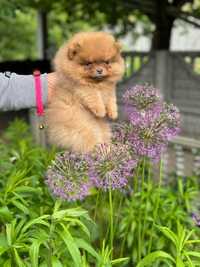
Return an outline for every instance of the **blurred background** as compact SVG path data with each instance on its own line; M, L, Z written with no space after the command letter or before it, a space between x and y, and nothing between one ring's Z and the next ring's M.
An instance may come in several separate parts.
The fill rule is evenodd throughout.
M53 55L56 49L75 32L87 30L104 30L113 32L117 37L121 39L124 46L124 50L148 51L152 49L166 49L182 51L187 50L199 50L200 26L200 0L192 0L121 0L95 0L91 1L87 0L60 0L56 1L50 0L0 0L0 16L1 22L0 27L1 37L0 52L0 62L10 60L35 60L42 57L50 59ZM43 44L43 54L40 50Z
M13 71L20 74L29 74L37 67L43 72L48 72L52 69L51 61L58 47L75 33L81 31L91 31L100 30L112 32L122 42L126 66L126 71L123 82L120 86L119 92L128 86L132 86L136 83L149 82L161 89L166 99L175 102L182 111L184 119L183 134L197 138L200 132L200 123L199 119L200 111L200 0L80 0L5 0L0 0L0 32L1 36L0 49L0 71ZM11 112L1 113L0 129L4 129L15 116L22 116L28 120L28 111Z

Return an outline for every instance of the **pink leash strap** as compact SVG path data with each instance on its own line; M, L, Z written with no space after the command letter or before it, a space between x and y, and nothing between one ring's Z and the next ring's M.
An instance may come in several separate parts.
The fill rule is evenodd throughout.
M33 72L35 84L35 97L36 101L37 115L39 116L43 116L44 114L44 109L42 101L42 91L41 78L41 74L39 70L36 70Z

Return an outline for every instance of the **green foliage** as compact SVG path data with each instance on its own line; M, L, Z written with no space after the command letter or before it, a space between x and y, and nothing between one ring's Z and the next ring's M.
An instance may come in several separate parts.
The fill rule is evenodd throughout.
M160 182L153 180L149 164L141 165L134 176L133 185L134 191L127 193L114 192L112 196L112 215L109 208L110 195L103 192L95 192L83 202L71 203L53 199L44 182L45 170L55 155L55 149L47 150L37 146L33 143L29 129L25 122L16 120L3 135L0 142L1 155L0 168L0 266L11 267L84 267L95 266L100 267L123 266L135 266L139 267L148 266L158 267L175 266L180 267L184 266L191 267L200 266L200 255L199 251L200 237L200 232L198 228L195 229L189 214L194 210L194 205L199 192L199 186L195 177L189 177L185 180L172 176L167 185L162 187ZM110 247L109 222L111 215L113 216L112 239L113 247ZM95 219L97 226L91 219Z
M85 0L61 0L57 1L49 0L1 0L0 5L0 16L1 22L0 27L1 41L0 45L1 53L0 60L34 59L37 58L37 10L48 11L48 17L47 21L48 27L48 41L51 57L59 46L74 33L78 31L89 30L101 30L106 28L112 30L116 36L120 37L124 36L128 33L132 35L133 43L140 35L151 36L155 33L159 40L161 34L169 30L168 26L173 25L173 21L178 18L200 28L199 17L200 19L200 4L199 0L193 1L171 0L173 1L164 0L160 2L153 0L134 1L130 0L118 0L117 5L115 0L102 1L96 0L91 1ZM170 33L164 42L167 47L154 47L167 49L169 41ZM160 28L163 30L159 33ZM138 31L138 24L140 26Z
M177 223L177 233L171 231L168 227L164 227L158 226L158 229L162 232L164 236L170 240L174 248L170 256L170 254L163 251L156 251L149 254L140 261L137 265L137 267L139 267L148 266L154 262L159 258L166 259L170 266L183 267L187 266L192 267L199 266L200 264L200 254L199 252L195 252L191 246L192 243L196 243L196 244L200 243L200 240L192 239L190 239L194 231L193 230L189 231L188 231L179 223Z
M0 61L13 59L16 60L29 59L33 59L37 58L37 53L36 30L37 25L36 22L36 12L30 9L28 13L22 13L19 9L13 10L11 8L11 12L1 18L0 29L1 38L0 47L1 52L0 57Z
M48 33L49 34L48 39L50 50L51 56L53 56L54 52L75 33L81 31L88 31L100 29L100 26L91 25L89 20L84 20L78 17L76 17L76 13L71 12L71 14L65 10L62 9L59 4L55 5L54 9L49 13L48 18L48 22L49 26Z
M55 155L55 150L46 150L35 145L32 140L30 132L25 122L16 120L8 129L2 137L0 144L1 150L0 173L0 221L1 225L0 234L0 266L21 267L72 267L89 266L93 263L100 267L116 265L126 259L121 259L111 260L107 248L102 248L101 253L92 247L92 241L91 230L96 232L96 226L90 218L87 211L76 204L64 203L60 200L54 200L50 194L44 182L44 177L46 169Z
M116 231L120 234L117 240L120 240L120 255L131 257L131 261L133 264L140 263L142 267L147 262L154 261L159 258L171 258L174 252L174 247L169 244L169 242L165 236L161 236L160 231L156 225L163 225L172 231L176 231L177 222L180 222L186 229L190 229L193 227L193 223L189 215L192 209L192 204L198 195L198 188L188 176L186 184L180 177L179 179L175 178L172 182L168 181L168 184L162 187L157 185L157 184L151 177L148 170L146 173L146 177L143 182L143 187L138 190L135 182L134 192L130 197L126 197L122 203L123 208L120 215L118 227ZM199 239L199 232L192 233L194 239ZM142 170L140 170L138 176L140 179L142 174ZM195 251L199 248L194 245L193 248ZM161 266L162 259L157 266ZM140 260L144 257L144 262ZM150 169L149 165L146 169ZM133 178L137 180L137 176ZM178 235L177 240L180 241Z
M34 145L32 141L26 124L17 120L8 130L4 136L4 142L7 142L7 147L1 143L4 148L0 167L1 171L1 180L0 201L1 205L0 212L0 219L3 224L0 234L0 265L6 264L12 266L57 266L63 266L64 262L69 262L66 266L81 266L82 259L80 250L92 255L93 258L98 257L98 255L89 243L90 237L88 226L92 224L87 212L80 208L68 208L59 201L54 202L44 184L43 180L45 169L55 154L54 151L47 151Z
M96 21L99 21L94 25L92 25L89 20L83 20L82 15L82 11L80 10L73 13L72 11L74 4L70 1L71 9L71 13L64 8L62 3L48 0L46 1L23 0L17 1L14 0L10 1L3 1L0 5L0 17L1 21L0 28L0 33L2 37L0 45L1 52L0 57L0 61L13 60L36 59L38 58L37 35L37 14L38 10L49 10L47 22L48 32L48 42L49 50L48 52L52 57L58 47L62 45L72 34L79 31L100 29L98 22L102 21L102 15L96 15Z

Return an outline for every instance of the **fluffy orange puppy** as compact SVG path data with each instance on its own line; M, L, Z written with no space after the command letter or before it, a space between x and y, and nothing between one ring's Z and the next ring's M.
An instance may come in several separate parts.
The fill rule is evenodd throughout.
M92 150L96 144L109 142L111 137L111 130L108 122L108 118L117 119L116 84L122 77L124 70L124 62L120 54L120 46L116 41L112 35L102 32L83 32L77 34L66 44L58 50L54 60L56 76L56 80L55 91L51 101L46 111L46 117L48 128L48 136L51 143L63 148L68 148L74 151L83 152L87 152Z

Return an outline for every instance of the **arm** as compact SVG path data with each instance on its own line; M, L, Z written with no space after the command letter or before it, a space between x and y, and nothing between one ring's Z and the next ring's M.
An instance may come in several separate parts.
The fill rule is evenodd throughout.
M18 110L18 109L34 107L35 105L35 95L34 80L32 75L18 75L14 73L11 73L7 72L5 73L0 73L0 110L6 111L7 110ZM42 95L43 103L46 104L48 95L47 90L47 74L43 74L42 76L41 74L42 90L43 88Z

